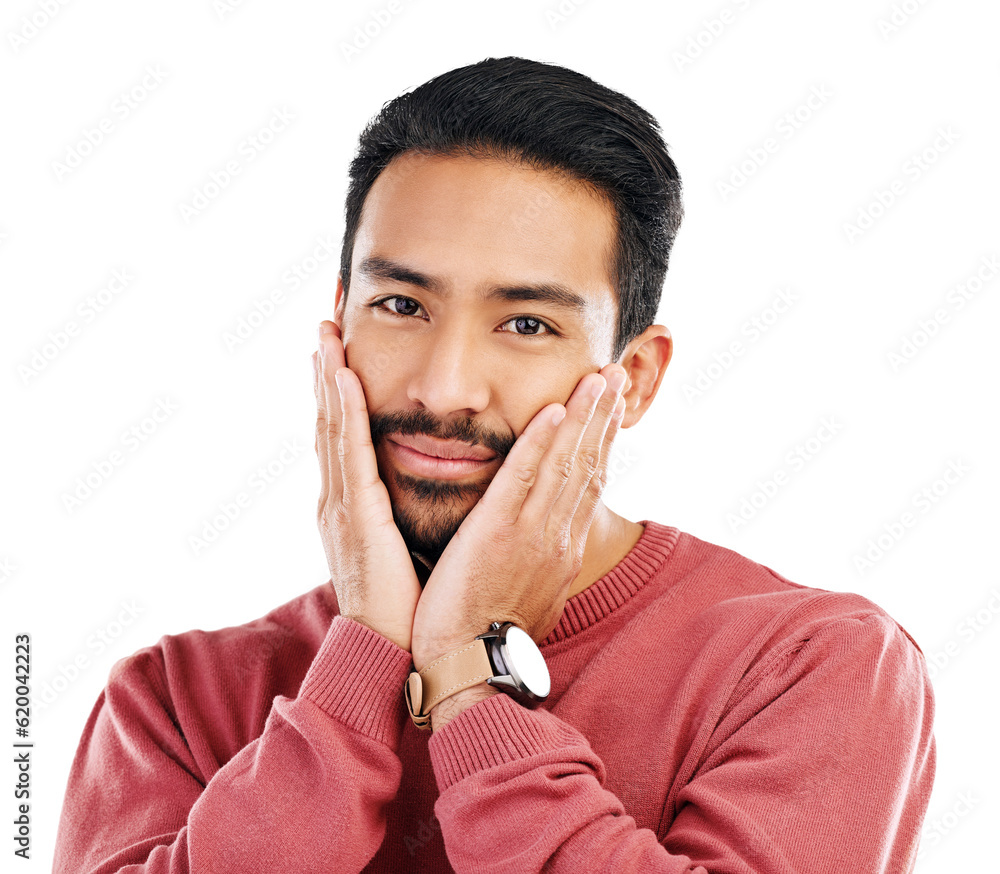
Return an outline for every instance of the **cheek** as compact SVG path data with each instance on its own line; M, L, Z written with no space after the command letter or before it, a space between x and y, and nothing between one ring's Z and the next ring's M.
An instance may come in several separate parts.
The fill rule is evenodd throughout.
M519 436L538 412L552 403L567 404L580 378L592 370L579 370L579 363L559 367L546 368L527 374L519 381L505 385L498 389L502 398L500 404L506 412L505 418L510 423L515 435Z
M364 390L367 406L371 409L380 407L378 399L388 397L395 390L393 376L404 371L399 357L402 351L398 343L394 343L390 337L375 336L369 331L348 330L343 337L344 345L345 364L358 376Z
M390 357L384 352L377 352L357 365L349 363L350 367L358 376L364 390L367 406L371 409L377 409L400 388L395 385L393 375L399 372Z

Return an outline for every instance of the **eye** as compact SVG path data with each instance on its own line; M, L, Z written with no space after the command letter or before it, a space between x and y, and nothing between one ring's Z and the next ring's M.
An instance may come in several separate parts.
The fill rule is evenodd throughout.
M387 296L371 302L367 306L373 309L379 309L391 315L403 317L415 315L413 308L419 309L419 304L411 298L400 296ZM382 305L388 302L393 302L387 307Z
M504 323L505 325L513 323L516 327L514 333L523 336L543 336L546 334L555 334L554 330L544 322L531 316L517 316ZM544 332L540 332L541 327L545 329Z

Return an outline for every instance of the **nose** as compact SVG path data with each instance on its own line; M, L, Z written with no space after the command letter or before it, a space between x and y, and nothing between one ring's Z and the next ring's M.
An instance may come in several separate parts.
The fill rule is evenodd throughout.
M490 401L489 364L480 345L459 324L447 331L439 331L429 338L420 362L414 362L408 385L408 398L413 402L418 403L442 420L454 416L471 416L482 412Z

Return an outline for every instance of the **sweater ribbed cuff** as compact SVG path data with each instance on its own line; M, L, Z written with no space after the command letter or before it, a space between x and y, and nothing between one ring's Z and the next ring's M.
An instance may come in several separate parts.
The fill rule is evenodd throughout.
M442 793L458 781L479 771L580 742L577 733L546 711L528 709L506 694L497 694L475 704L458 715L429 739L429 752L439 788Z
M411 654L366 626L351 619L336 616L300 687L299 697L307 698L328 714L354 730L376 739L393 749L398 749L404 720L408 718L403 697L403 686L412 667Z

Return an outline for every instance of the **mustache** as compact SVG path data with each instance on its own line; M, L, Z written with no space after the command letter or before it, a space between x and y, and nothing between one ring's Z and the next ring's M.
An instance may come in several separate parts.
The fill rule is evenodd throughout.
M369 420L372 442L376 446L390 434L413 435L417 434L481 445L496 452L501 460L509 454L516 440L514 433L505 435L484 429L470 416L444 423L425 410L369 412Z

